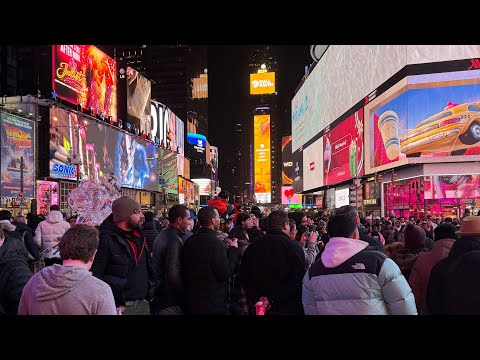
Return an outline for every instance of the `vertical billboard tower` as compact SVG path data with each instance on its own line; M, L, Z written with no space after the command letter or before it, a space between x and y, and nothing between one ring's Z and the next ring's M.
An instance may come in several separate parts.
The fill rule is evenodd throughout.
M271 203L271 168L270 145L270 115L256 115L254 118L254 191L257 204L258 203Z

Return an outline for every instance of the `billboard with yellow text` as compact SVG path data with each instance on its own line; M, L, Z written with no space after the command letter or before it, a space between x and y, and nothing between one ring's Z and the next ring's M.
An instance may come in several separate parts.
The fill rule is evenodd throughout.
M257 203L271 203L271 168L270 145L270 115L255 115L254 118L254 179L255 184L254 189Z
M250 95L270 94L275 93L275 72L269 72L265 73L258 73L250 74Z

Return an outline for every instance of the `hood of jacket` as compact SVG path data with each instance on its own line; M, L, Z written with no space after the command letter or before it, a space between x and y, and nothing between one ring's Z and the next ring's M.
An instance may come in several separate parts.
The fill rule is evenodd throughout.
M455 258L467 252L474 250L480 250L480 242L472 239L468 237L460 237L460 239L456 240L453 244L448 256L450 259L450 257Z
M16 238L6 236L3 244L0 248L0 265L13 260L22 260L26 264L27 262L28 254L26 249L22 242Z
M22 232L27 231L32 232L30 233L34 234L34 232L29 226L25 224L13 222L15 223L12 224L16 226L16 231Z
M365 241L348 238L338 237L332 237L329 241L325 246L325 248L321 256L321 260L326 268L332 268L336 267L340 265L349 259L353 256L366 248L369 244Z
M83 268L75 266L63 266L56 264L53 265L46 267L41 271L38 274L35 279L35 296L38 301L48 301L56 299L68 293L81 283L84 278L91 276L92 273Z
M209 205L207 206L212 206L216 208L219 212L220 214L224 213L227 209L228 202L227 201L227 200L217 197L216 198L209 200L207 204Z
M59 211L55 210L51 210L53 211L50 211L46 218L46 221L53 224L56 223L58 223L64 221L63 218L63 214Z
M0 220L0 228L1 228L8 231L15 231L17 227L8 220Z

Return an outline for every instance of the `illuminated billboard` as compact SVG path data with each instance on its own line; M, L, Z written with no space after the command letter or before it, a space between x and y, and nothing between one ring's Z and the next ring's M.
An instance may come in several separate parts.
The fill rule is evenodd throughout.
M323 139L322 137L303 150L303 186L302 191L310 190L324 185L323 181L324 169Z
M264 73L256 73L250 74L250 95L270 94L275 93L275 72L268 72Z
M202 196L210 196L211 194L211 180L209 179L203 178L199 178L197 179L191 179L193 182L199 186L199 195Z
M270 145L270 115L255 115L254 118L254 192L258 203L271 203L271 168Z
M159 148L158 151L159 161L158 168L159 180L164 184L159 184L158 189L161 192L164 187L167 187L167 193L177 195L178 191L177 154L174 152L163 148Z
M98 179L105 174L114 173L124 187L157 191L158 187L157 170L156 146L137 137L83 117L79 117L72 112L61 109L53 106L50 110L50 177L75 180L77 167L75 161L80 161L80 178ZM80 123L80 130L77 136L76 128Z
M48 212L51 205L59 205L58 198L58 183L51 181L45 181L37 180L36 182L37 190L36 188L37 211L38 214L41 214L46 216Z
M367 173L384 170L409 163L472 161L480 161L480 70L408 76L399 82L365 107L365 115L368 121L365 131L365 142L369 144L365 164Z
M218 147L214 146L210 146L210 163L212 168L212 172L218 177Z
M141 74L135 69L127 65L126 71L127 91L127 119L133 126L138 128L140 132L147 134L151 133L152 129L151 112L151 81Z
M331 129L327 128L324 133L324 146L323 150L324 162L323 171L324 169L324 185L330 185L357 177L361 177L364 173L363 136L363 110L362 108Z
M0 122L1 159L0 172L0 193L2 197L16 197L21 191L21 182L23 174L23 194L24 198L32 198L34 195L35 177L34 140L34 122L11 114L1 113ZM22 172L21 159L23 156L23 170Z
M176 115L167 107L163 104L152 100L151 103L152 130L151 131L153 140L157 140L161 147L174 151L176 151L177 139L176 131L177 119Z
M297 204L302 204L302 201L300 197L301 195L294 193L293 188L292 186L283 186L281 187L282 195L282 205Z
M294 167L291 143L292 137L290 136L283 136L282 139L282 185L292 185L293 181L294 173Z
M339 208L345 205L349 205L349 200L350 192L349 188L345 188L343 189L335 190L335 208Z
M187 142L192 145L196 151L197 152L202 154L205 153L206 143L207 141L205 136L200 134L192 133L187 133Z
M80 104L83 108L92 109L94 114L99 114L104 113L105 117L112 116L115 122L117 120L116 67L116 62L93 45L52 45L52 65L53 69L52 82L52 86L58 97L63 99L75 105Z
M184 139L184 127L185 129L184 122L178 117L176 117L176 129L175 136L177 149L178 153L177 158L177 171L178 175L185 176L184 169L185 148Z
M200 76L192 79L192 99L195 99L208 98L208 74L201 74Z

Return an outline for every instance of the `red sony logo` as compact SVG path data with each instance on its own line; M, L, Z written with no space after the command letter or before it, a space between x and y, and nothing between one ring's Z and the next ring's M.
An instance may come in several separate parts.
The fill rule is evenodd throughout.
M472 66L468 67L468 70L476 69L480 69L480 60L478 59L471 59L471 65Z

